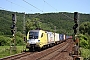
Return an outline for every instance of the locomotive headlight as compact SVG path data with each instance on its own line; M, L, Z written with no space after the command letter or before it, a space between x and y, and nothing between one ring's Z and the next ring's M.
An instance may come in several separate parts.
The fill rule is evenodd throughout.
M37 41L40 42L40 40Z
M36 40L39 41L35 44L40 45L40 40Z

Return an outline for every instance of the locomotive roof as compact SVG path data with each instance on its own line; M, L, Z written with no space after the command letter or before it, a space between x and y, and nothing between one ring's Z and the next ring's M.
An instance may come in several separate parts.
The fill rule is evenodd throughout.
M39 32L41 30L31 30L28 32Z

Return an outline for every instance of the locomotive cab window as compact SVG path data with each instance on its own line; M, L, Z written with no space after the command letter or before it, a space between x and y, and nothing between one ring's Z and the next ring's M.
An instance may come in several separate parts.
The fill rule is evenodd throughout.
M30 32L29 35L29 39L38 39L38 32Z
M42 32L41 37L43 37L43 33Z

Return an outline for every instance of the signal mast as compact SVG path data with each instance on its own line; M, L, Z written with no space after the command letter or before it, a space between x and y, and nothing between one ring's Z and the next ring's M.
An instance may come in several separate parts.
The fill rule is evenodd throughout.
M12 38L13 43L12 41L13 45L14 44L13 50L16 50L15 42L16 38L15 39L16 27L16 20L17 22L16 17L16 13L14 14L12 14L12 21L11 32L13 37Z
M74 12L74 23L75 23L73 27L74 32L73 37L75 45L74 45L73 49L74 53L73 56L73 60L84 60L82 59L84 58L80 57L79 52L79 38L75 36L79 34L79 26L78 28L79 24L79 13L78 12Z

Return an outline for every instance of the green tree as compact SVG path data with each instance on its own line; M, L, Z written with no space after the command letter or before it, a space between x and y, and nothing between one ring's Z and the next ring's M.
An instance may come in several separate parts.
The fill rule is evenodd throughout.
M79 30L81 34L82 33L83 34L88 33L90 36L90 22L83 22L80 26Z
M26 25L26 29L27 31L32 30L37 28L41 28L41 23L39 18L34 18L31 20L32 19L27 19Z

